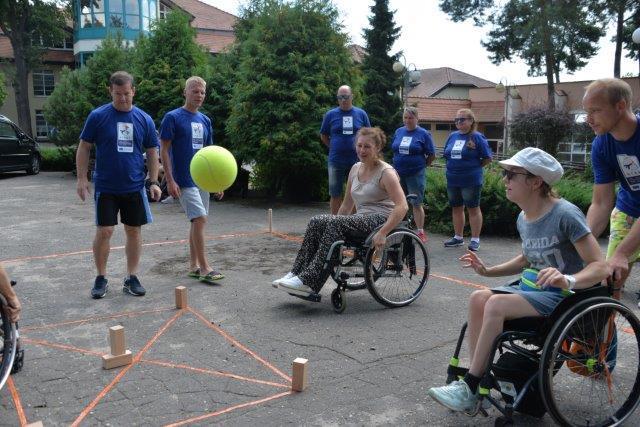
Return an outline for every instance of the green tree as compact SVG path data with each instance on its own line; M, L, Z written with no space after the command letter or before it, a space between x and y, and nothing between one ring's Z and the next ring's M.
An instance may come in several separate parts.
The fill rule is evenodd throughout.
M0 72L0 106L2 106L7 95L6 88L5 76L4 73Z
M574 119L569 113L546 109L547 108L534 108L524 112L520 113L515 116L509 126L510 134L514 141L517 147L522 148L531 146L539 148L555 156L558 150L558 145L565 137L569 135L574 128Z
M206 75L209 58L207 53L195 42L196 30L189 25L189 21L186 15L178 11L173 11L163 20L157 20L149 37L142 37L138 40L135 48L133 73L137 80L135 101L138 106L146 111L159 125L165 113L184 104L183 92L185 79L193 75Z
M231 109L231 104L230 100L233 94L236 78L236 73L239 57L236 51L233 50L229 52L217 55L212 59L210 70L207 76L203 76L207 82L207 95L201 110L211 118L213 122L214 138L214 143L228 148L232 146L231 145L227 131L227 124ZM239 167L242 163L239 159L235 159L239 161Z
M365 80L364 90L365 98L363 106L370 118L372 125L381 127L387 135L392 135L394 131L401 122L401 111L402 103L397 94L397 90L401 83L398 76L393 70L393 63L398 60L398 55L389 56L389 52L400 33L400 27L396 27L394 21L394 11L389 11L388 0L377 0L371 7L372 14L369 18L370 28L364 30L367 52L362 65L362 69Z
M15 75L13 83L19 125L27 134L32 135L31 116L28 92L28 79L29 73L41 64L42 55L46 46L52 46L64 39L65 20L68 9L61 8L59 2L52 0L1 0L0 5L0 29L9 40L13 51L15 70Z
M274 195L282 191L287 198L320 198L326 182L326 156L318 134L319 126L325 111L335 104L335 89L354 77L353 63L346 46L347 39L337 20L337 12L333 4L320 0L253 0L243 12L236 28L237 52L238 57L230 113L227 128L231 146L236 156L245 161L255 161L256 184Z
M559 75L562 70L571 73L585 66L588 59L594 56L598 48L597 42L604 33L604 22L600 8L594 8L592 0L575 0L570 2L550 0L510 0L503 2L497 2L493 0L440 0L440 8L456 22L472 19L477 26L491 26L486 40L481 43L490 53L490 60L496 64L512 60L513 56L521 57L529 67L528 76L547 76L547 102L549 111L555 109L554 80L559 81Z

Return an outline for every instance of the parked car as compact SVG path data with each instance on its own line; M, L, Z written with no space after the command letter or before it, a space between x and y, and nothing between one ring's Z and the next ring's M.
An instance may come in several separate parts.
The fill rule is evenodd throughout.
M0 172L4 172L21 170L25 170L27 174L31 175L38 174L40 170L41 160L41 156L38 144L7 117L0 115Z

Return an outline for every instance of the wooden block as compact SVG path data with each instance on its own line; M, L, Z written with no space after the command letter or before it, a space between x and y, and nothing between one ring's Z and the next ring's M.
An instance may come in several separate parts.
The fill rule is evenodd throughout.
M268 227L269 233L272 233L272 210L270 207L268 210L267 220L268 222Z
M307 386L307 364L308 360L303 358L297 358L293 361L292 384L292 390L300 392L304 390Z
M132 363L132 354L130 350L126 350L124 354L118 355L102 355L103 365L103 369L107 370L127 365Z
M43 427L43 425L42 421L37 421L26 425L26 427Z
M184 286L177 286L175 289L175 294L176 308L180 309L184 309L187 308L188 304L187 293L187 288Z
M125 353L125 346L124 327L120 325L109 328L109 339L111 351L111 355L116 356L121 355Z

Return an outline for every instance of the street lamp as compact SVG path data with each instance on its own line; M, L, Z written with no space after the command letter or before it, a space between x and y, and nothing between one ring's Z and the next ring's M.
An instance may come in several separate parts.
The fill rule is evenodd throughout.
M639 45L638 50L639 73L638 78L640 83L640 27L636 28L632 34L632 40L635 44Z
M518 97L519 93L517 89L512 84L511 87L505 79L506 85L502 83L502 78L495 88L498 93L504 93L504 117L503 134L503 138L502 151L504 155L507 155L509 143L509 135L508 131L509 121L509 109L510 99Z
M403 106L406 106L409 89L409 86L413 87L418 85L421 80L421 73L413 63L406 65L406 59L403 54L399 54L399 60L394 63L392 67L394 72L402 75L403 84L401 88L401 97Z

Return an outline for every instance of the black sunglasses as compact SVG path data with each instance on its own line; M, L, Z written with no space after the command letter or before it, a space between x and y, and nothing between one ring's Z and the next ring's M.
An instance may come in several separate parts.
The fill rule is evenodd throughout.
M507 180L511 180L517 175L534 176L529 173L516 172L504 169L502 171L502 176L506 178Z
M454 121L456 123L461 123L467 120L473 120L469 118L465 118L463 117L461 118L455 118Z
M337 95L337 99L340 100L346 100L351 99L352 95Z

